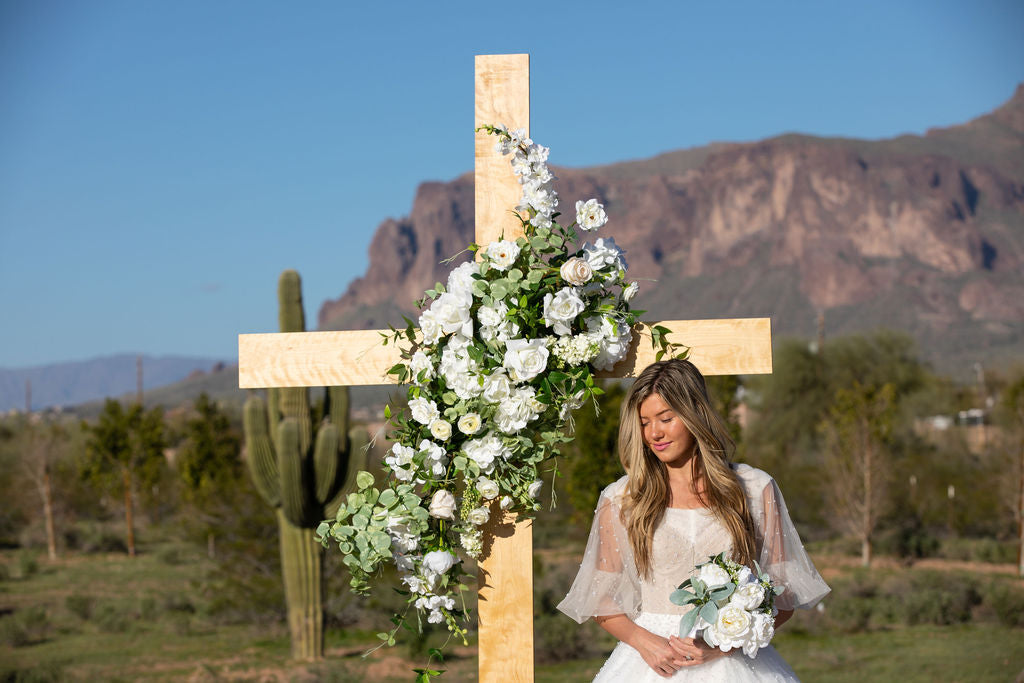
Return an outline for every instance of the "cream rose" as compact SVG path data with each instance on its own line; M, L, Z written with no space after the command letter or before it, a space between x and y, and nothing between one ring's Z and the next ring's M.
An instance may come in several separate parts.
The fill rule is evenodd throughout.
M585 260L577 257L573 257L566 261L560 268L560 275L563 280L572 285L577 286L581 286L587 283L593 276L593 269L589 263Z
M429 514L435 518L442 519L453 520L456 506L456 500L453 494L447 490L442 489L435 492L432 497L428 510Z
M718 648L724 652L744 645L751 634L751 629L753 625L753 614L731 602L719 610L716 621L705 630L704 638L708 644Z
M467 516L468 521L474 525L479 526L487 522L490 514L488 508L484 507L478 507L469 512Z
M476 487L479 492L484 499L491 500L498 496L499 490L497 483L485 477L480 477L477 482Z
M457 424L459 431L466 435L472 435L477 433L480 429L482 424L480 415L476 413L468 413L459 419Z
M440 441L444 441L451 437L452 431L451 424L444 420L440 419L435 419L430 423L429 428L432 436Z
M756 581L750 583L746 583L737 588L730 601L747 610L753 610L759 607L763 601L765 596L765 591L762 585Z

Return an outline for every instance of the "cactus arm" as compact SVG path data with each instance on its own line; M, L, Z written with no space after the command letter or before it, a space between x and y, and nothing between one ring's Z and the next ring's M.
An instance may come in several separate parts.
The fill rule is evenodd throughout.
M300 451L300 427L297 421L291 418L285 418L278 427L278 439L275 445L278 456L278 467L280 474L280 489L281 507L285 516L293 525L301 527L308 525L311 521L311 502L305 472L308 465L308 452Z
M272 441L268 430L267 413L263 400L257 395L251 395L244 404L243 417L246 451L246 462L257 490L263 499L273 507L280 506L278 465Z
M350 392L348 387L340 386L328 387L326 399L328 401L328 405L325 410L325 414L329 415L331 423L337 426L339 434L347 435L349 431Z
M326 502L334 492L338 480L339 463L341 459L340 446L340 433L336 425L326 422L318 430L313 460L315 477L316 499L319 504Z
M278 289L279 317L279 328L281 332L301 332L305 331L304 315L301 288L301 278L295 270L284 270L279 278Z

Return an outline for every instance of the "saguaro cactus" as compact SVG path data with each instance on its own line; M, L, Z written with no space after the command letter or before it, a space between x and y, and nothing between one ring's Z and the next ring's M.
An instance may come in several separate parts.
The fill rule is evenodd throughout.
M244 428L248 467L258 492L276 511L279 525L282 568L293 658L304 660L319 659L323 654L323 611L322 546L315 540L314 529L324 519L333 515L340 501L354 486L355 473L365 468L367 432L359 428L349 430L349 393L347 387L329 387L326 393L323 417L314 438L308 390L304 388L269 389L266 403L257 393L249 396L244 408ZM280 331L285 332L305 332L300 277L295 270L286 270L280 276L278 290Z

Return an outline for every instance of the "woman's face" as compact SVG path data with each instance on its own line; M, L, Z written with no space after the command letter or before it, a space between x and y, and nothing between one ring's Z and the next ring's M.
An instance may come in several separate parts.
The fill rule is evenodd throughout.
M659 394L652 394L640 404L639 413L644 442L660 460L668 465L683 465L694 452L695 440L681 419L663 399Z

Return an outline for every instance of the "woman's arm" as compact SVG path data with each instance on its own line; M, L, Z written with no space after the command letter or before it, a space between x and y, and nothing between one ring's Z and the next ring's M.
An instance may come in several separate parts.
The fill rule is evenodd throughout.
M664 677L669 677L677 670L688 663L684 655L672 647L668 639L659 636L637 625L624 614L595 617L595 621L604 629L619 640L634 648L654 671Z

